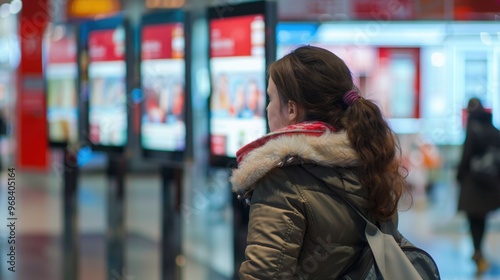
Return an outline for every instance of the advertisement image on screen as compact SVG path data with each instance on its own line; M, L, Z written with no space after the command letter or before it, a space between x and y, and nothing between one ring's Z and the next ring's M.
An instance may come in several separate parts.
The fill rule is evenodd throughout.
M210 103L211 154L219 156L235 157L238 149L252 141L266 134L267 128L265 106L266 108L265 53L265 24L263 15L249 15L210 20L210 72L212 83L212 91Z
M119 27L115 29L92 31L89 36L89 65L88 69L89 77L89 116L90 138L91 142L96 145L111 146L125 146L127 139L127 108L126 85L125 79L126 75L125 54L125 33L123 28Z
M77 77L76 46L76 40L74 36L66 36L55 40L49 37L44 46L47 51L47 61L45 69L45 77L47 97L47 114L49 141L53 143L77 142L78 130L77 120L78 118L77 101L77 90L76 81Z
M183 24L178 23L148 25L143 27L141 39L141 80L144 100L141 121L141 141L143 148L150 150L166 151L171 152L184 151L186 134L185 117L185 73L184 50L184 35Z

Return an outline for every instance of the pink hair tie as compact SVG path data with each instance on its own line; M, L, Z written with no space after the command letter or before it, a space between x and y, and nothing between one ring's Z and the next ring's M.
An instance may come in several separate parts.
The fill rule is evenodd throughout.
M344 103L348 106L352 106L356 100L358 100L360 97L356 91L355 90L351 90L344 94L343 98L342 98Z

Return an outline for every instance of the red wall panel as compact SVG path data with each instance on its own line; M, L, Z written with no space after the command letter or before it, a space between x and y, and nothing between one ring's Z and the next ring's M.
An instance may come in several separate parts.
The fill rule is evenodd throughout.
M43 171L47 170L48 164L47 132L46 125L46 109L42 71L42 43L43 33L50 18L48 10L48 0L38 0L28 5L24 5L20 15L19 31L21 51L21 59L18 71L18 84L16 132L17 147L16 156L16 164L19 169L29 169Z

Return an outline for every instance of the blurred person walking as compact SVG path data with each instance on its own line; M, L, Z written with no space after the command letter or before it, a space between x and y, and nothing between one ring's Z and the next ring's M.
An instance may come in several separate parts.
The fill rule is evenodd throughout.
M0 114L0 173L3 169L3 153L1 153L2 148L3 150L2 144L3 144L2 142L5 136L7 136L8 132L7 122L6 121L1 111Z
M457 177L460 187L458 206L458 211L464 211L467 217L474 249L474 253L472 258L475 262L478 274L481 274L487 270L489 265L482 252L482 245L485 235L487 216L490 212L500 207L500 174L493 178L486 180L477 176L471 167L471 163L475 157L485 154L490 146L500 147L500 132L492 125L492 114L486 111L478 98L471 98L468 103L467 109L468 115L466 129L466 135L462 150L462 154L457 172Z
M238 168L234 170L230 178L234 191L251 205L245 259L239 270L240 279L338 279L360 256L360 252L367 244L364 236L366 222L335 193L340 192L373 222L396 220L398 201L407 187L400 171L401 163L397 138L386 122L376 104L360 96L354 84L350 70L342 60L328 50L311 46L303 46L293 51L271 65L269 71L267 118L271 132L240 149L237 154Z

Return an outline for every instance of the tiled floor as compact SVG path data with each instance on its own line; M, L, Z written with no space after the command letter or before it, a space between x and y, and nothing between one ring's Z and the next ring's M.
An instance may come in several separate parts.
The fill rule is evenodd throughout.
M161 197L159 176L152 174L128 174L126 184L126 217L127 231L126 254L127 272L107 271L106 252L107 217L106 212L107 182L103 174L82 173L78 197L79 205L79 280L155 280L160 279L161 239ZM62 280L62 222L61 183L54 174L17 173L16 208L18 219L16 225L16 272L8 271L7 254L7 200L6 177L4 171L1 176L0 201L0 235L1 239L0 279L11 280ZM455 212L456 188L453 184L442 184L434 187L428 197L415 197L411 209L400 213L400 230L411 241L431 253L440 268L443 279L500 279L500 213L493 213L488 224L488 232L485 242L485 252L491 263L490 269L480 278L476 278L473 264L470 258L472 251L464 216ZM209 195L193 196L192 205L203 205L187 215L182 215L183 226L181 231L185 237L183 242L184 256L176 258L178 270L172 278L186 280L207 280L230 279L233 269L232 229L230 223L232 216L230 205L231 194L224 190L220 193L212 190ZM182 211L190 211L188 202L181 207ZM210 263L212 269L203 264Z

